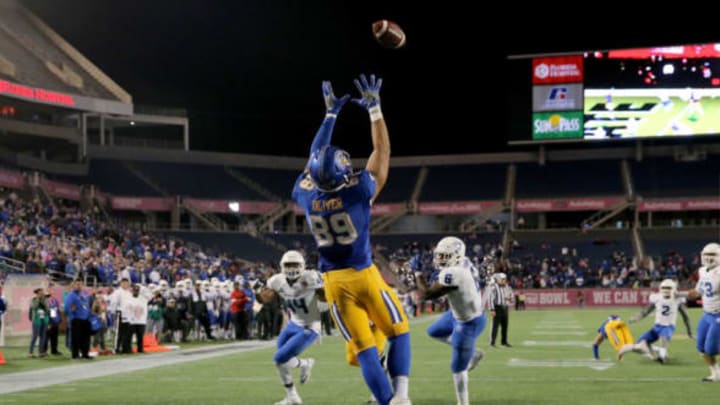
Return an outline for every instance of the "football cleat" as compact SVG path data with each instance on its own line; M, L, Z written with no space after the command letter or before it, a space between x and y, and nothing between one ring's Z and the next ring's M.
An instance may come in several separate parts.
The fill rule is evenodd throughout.
M300 366L300 382L301 384L305 384L310 378L312 369L314 365L315 361L313 358L307 358L304 366Z

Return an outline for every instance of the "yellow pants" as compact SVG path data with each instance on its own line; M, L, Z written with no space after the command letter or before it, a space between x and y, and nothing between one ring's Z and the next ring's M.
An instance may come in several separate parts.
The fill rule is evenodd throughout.
M634 339L628 326L621 320L608 321L604 328L607 339L615 350L619 351L622 346L630 343L634 343Z
M375 340L375 345L379 354L383 353L387 340L387 338L382 331L374 325L371 325L371 329ZM358 352L359 352L352 341L348 341L345 345L346 355L346 360L350 365L354 366L359 367L359 362L357 356Z
M392 337L409 332L407 316L395 293L383 280L377 268L374 264L365 269L357 270L350 268L330 271L323 274L324 287L330 311L336 325L347 342L353 343L352 351L361 352L376 345L376 339L370 326L370 320L386 337Z

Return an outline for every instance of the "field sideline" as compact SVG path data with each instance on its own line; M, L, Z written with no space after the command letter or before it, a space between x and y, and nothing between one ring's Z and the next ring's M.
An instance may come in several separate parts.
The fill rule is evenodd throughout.
M487 356L470 375L471 404L604 404L622 401L633 403L672 404L692 400L692 404L717 404L720 384L701 383L700 379L709 373L694 347L694 341L686 338L681 320L670 350L671 362L663 366L632 353L619 363L615 360L615 353L607 343L600 346L601 362L592 361L591 342L600 323L611 313L616 313L627 319L640 309L594 310L511 311L510 320L510 341L514 348L488 348L489 327L480 337L479 346L486 350ZM272 348L253 351L123 373L1 395L0 404L241 404L273 404L285 395L272 363ZM345 365L342 341L337 337L323 339L322 344L314 345L305 353L317 360L311 380L298 388L304 404L364 404L369 396L358 369ZM420 320L412 325L413 355L410 389L411 397L415 405L452 405L456 403L449 368L451 347L435 342L424 334L430 320ZM631 328L636 339L651 326L653 318L649 317ZM693 308L690 312L693 329L702 312ZM99 363L111 368L115 359ZM0 381L9 376L7 372L0 372ZM146 360L156 355L145 355Z

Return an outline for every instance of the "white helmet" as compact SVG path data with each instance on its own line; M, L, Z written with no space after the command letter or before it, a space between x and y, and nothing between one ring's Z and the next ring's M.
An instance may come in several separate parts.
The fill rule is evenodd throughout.
M660 284L659 288L661 293L664 298L671 298L674 294L676 290L676 283L671 279L664 279Z
M701 264L709 270L714 268L720 265L720 245L716 243L708 243L703 249L701 253Z
M452 237L446 237L440 240L435 248L433 260L435 267L442 268L462 265L465 255L465 244L460 238L450 236Z
M303 255L299 252L295 250L288 250L282 257L280 263L281 270L288 280L292 281L298 279L301 275L305 268L305 261Z

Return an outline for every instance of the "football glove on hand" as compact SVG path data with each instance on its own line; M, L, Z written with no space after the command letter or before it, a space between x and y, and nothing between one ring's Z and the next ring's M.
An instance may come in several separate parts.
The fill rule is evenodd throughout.
M381 78L376 80L375 74L371 74L369 83L364 74L361 74L359 78L354 80L354 83L358 90L361 97L352 100L354 103L363 107L368 110L372 108L380 105L380 98L379 94L383 81Z
M339 98L334 95L331 83L328 81L323 81L322 84L323 95L326 107L326 113L331 114L337 115L350 97L350 95L345 95Z

